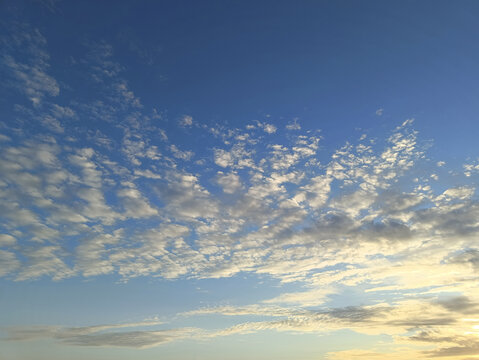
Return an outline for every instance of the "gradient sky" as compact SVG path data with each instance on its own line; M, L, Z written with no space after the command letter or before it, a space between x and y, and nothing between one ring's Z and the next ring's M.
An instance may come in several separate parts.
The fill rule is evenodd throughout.
M193 360L398 360L423 359L470 360L479 358L479 154L477 145L479 104L479 1L21 1L0 1L0 360Z

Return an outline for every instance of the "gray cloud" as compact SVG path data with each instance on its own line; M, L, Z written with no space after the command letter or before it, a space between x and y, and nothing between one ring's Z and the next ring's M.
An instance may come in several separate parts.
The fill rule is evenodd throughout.
M479 250L475 249L468 249L466 250L461 250L461 251L457 253L452 255L447 261L454 264L464 264L471 265L474 269L479 269Z
M467 296L459 296L446 300L438 301L438 304L442 306L448 310L460 313L466 315L479 314L479 304L470 300Z
M442 357L459 356L476 355L479 351L479 342L475 339L467 339L469 340L461 341L462 343L461 345L448 347L443 347L439 349L430 351L422 352L430 357Z
M85 346L108 346L121 347L144 348L161 345L162 344L173 340L177 337L174 332L168 331L130 331L132 332L113 333L89 335L80 335L68 338L64 338L60 341L70 345Z
M183 338L196 332L195 329L144 330L126 331L117 331L120 329L155 326L161 324L158 322L140 322L138 323L131 323L111 325L101 325L85 327L76 327L70 328L54 326L45 327L37 326L7 329L8 333L7 341L28 341L42 338L53 339L61 343L77 346L106 347L118 347L145 348L158 346L164 343Z

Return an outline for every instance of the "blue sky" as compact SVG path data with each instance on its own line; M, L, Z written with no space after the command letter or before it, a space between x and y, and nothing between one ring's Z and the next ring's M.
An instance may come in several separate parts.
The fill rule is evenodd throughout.
M477 125L479 5L476 1L297 1L148 1L7 1L0 3L0 155L0 358L9 360L58 359L215 359L384 360L423 359L472 360L479 352L478 236L479 232Z

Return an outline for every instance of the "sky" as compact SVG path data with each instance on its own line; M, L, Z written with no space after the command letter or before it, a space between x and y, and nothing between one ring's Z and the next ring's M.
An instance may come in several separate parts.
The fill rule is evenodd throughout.
M395 360L418 359L471 360L479 358L479 154L477 150L479 62L479 1L270 1L124 1L3 0L0 4L0 360L160 360Z

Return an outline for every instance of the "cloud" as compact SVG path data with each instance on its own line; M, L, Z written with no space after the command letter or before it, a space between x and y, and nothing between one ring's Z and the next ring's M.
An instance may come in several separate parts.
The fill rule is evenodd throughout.
M406 259L419 248L437 253L436 264L428 263L423 266L434 266L444 276L452 266L471 264L459 257L421 244L432 237L439 237L440 242L458 235L471 241L478 230L474 220L477 206L471 197L475 189L469 186L455 187L434 196L426 186L405 192L395 182L409 171L423 154L417 147L416 134L407 122L397 128L389 138L385 148L373 150L372 146L347 144L336 151L328 162L313 171L306 164L317 155L320 138L304 135L292 136L290 144L279 144L275 138L258 153L256 137L233 130L224 136L229 142L224 149L216 148L202 166L211 166L215 163L225 169L209 175L189 173L179 163L162 155L165 151L180 150L175 144L164 143L156 128L143 128L135 123L124 124L123 163L113 160L93 146L64 146L50 140L30 140L13 145L7 141L0 166L3 170L2 180L11 187L2 190L9 202L2 205L11 229L26 226L32 238L56 245L65 224L70 224L69 236L80 236L93 242L73 243L79 255L72 274L94 275L117 273L127 277L156 273L162 276L223 277L247 271L273 275L283 282L302 281L311 284L324 267L348 263L355 272L326 273L322 281L329 286L374 282L373 291L445 284L450 277L440 282L434 277L412 283L414 268ZM165 254L168 260L160 265L157 257L142 257L123 240L102 245L100 239L107 239L113 232L91 226L99 224L121 230L123 221L130 221L129 226L137 237L135 221L154 216L172 224L185 222L189 233L199 234L194 240L178 239L178 245L189 240L198 250L182 244L177 248L178 254ZM65 255L57 251L40 273L54 275L55 268L60 270L59 277L64 277L69 272L54 264ZM371 263L363 269L358 265L379 254L398 257L386 264L376 265ZM219 196L212 184L218 184L229 197ZM384 270L401 260L402 266L391 271ZM31 271L22 273L21 279L37 276ZM21 244L28 238L26 232L16 240ZM93 258L90 272L87 265L88 252ZM55 111L71 113L65 108L54 107ZM37 211L28 204L35 204L42 212ZM356 244L364 244L359 251Z
M16 270L20 267L20 262L17 258L15 254L9 251L1 250L0 251L0 276L4 276L9 274Z
M264 124L263 128L266 133L271 134L275 133L277 129L276 126L275 126L271 124Z
M217 213L217 206L215 201L210 194L199 182L197 177L189 173L176 171L171 171L165 176L167 181L157 186L157 188L160 200L166 204L167 209L179 216L188 218L205 217L214 217Z
M252 158L253 152L245 148L247 147L242 143L234 144L230 150L218 149L214 149L214 160L215 164L221 167L226 168L230 167L236 169L249 168L254 168L255 166L254 160Z
M263 306L253 305L241 307L222 307L201 309L182 314L186 316L193 316L215 314L242 319L245 315L249 319L256 317L262 320L254 321L240 322L230 327L208 334L209 337L225 336L252 333L268 330L297 333L322 333L347 329L359 333L371 335L389 334L394 335L397 343L419 341L415 337L426 331L433 329L452 329L456 332L464 323L446 312L441 306L425 302L410 300L400 302L394 305L384 303L370 306L352 306L320 310L312 310L299 307L274 307L270 305ZM441 346L450 343L449 339L442 338L439 342ZM272 317L272 320L264 320L265 317Z
M193 117L189 115L184 115L178 122L180 126L185 127L190 127L192 126L194 122L193 121Z
M276 133L277 129L277 128L275 125L266 123L262 123L258 121L256 123L258 127L263 129L263 131L269 134L273 134Z
M287 124L286 127L287 130L300 130L301 128L300 124L298 122L298 118L294 118L293 121Z
M288 293L282 294L274 298L263 301L268 304L294 304L307 307L320 305L325 302L329 295L336 293L335 289L329 288L325 287L327 288L315 289L307 291L299 292Z
M242 188L243 187L240 178L237 174L233 172L226 174L220 171L217 174L217 180L218 184L222 187L223 191L228 194L232 194L236 192Z
M23 251L23 255L28 259L25 265L21 269L15 278L18 280L36 279L45 276L51 276L53 280L58 280L70 277L74 275L74 271L62 260L62 254L63 250L58 246L49 245L51 246L33 247L25 248Z
M16 242L16 238L8 234L0 234L0 247L7 246L11 246L15 244Z
M178 149L176 145L171 145L170 148L171 152L172 152L174 157L178 159L181 159L186 161L191 159L194 155L195 154L191 151L182 151Z
M128 332L88 335L81 335L67 339L64 339L63 342L69 345L84 346L121 347L140 348L146 348L153 347L175 340L181 332L171 331L131 331L133 332Z
M40 105L46 96L57 96L60 91L58 83L52 76L48 74L49 62L49 55L46 50L46 38L37 29L33 29L25 25L11 24L11 33L6 33L1 40L6 46L6 51L1 60L1 64L8 69L9 80L8 83L21 92L31 101L34 106Z
M158 346L171 341L185 338L194 333L195 329L144 330L124 331L117 330L132 328L142 328L160 325L160 322L139 322L114 325L100 325L84 327L62 327L54 326L44 327L38 326L32 327L10 328L8 331L8 336L7 340L14 341L26 341L44 338L48 339L52 339L67 345L97 347L122 347L142 349Z
M329 360L382 360L386 359L389 360L399 360L420 359L427 358L418 351L407 349L396 348L395 350L390 352L384 351L367 350L359 349L348 350L333 352L328 353L326 359Z
M479 304L472 301L466 296L459 296L450 299L444 300L439 301L438 304L442 306L448 310L460 313L464 315L473 315L479 313Z
M479 267L479 249L475 249L471 248L472 249L462 249L457 252L447 259L448 262L454 264L461 264L470 265L476 269L478 269Z
M475 189L471 187L466 186L462 186L462 187L451 188L444 191L441 195L437 197L437 200L449 200L449 201L454 199L465 200L473 196Z
M158 214L158 210L152 207L149 203L137 188L135 188L134 184L129 184L130 186L122 189L118 191L118 195L122 200L123 206L125 210L125 216L131 218L141 218L150 217Z
M112 260L112 251L107 249L109 247L113 247L118 244L122 237L123 232L121 229L116 231L112 234L105 234L99 235L85 239L76 249L76 265L75 270L83 274L83 276L95 276L112 273L115 269L115 264Z

